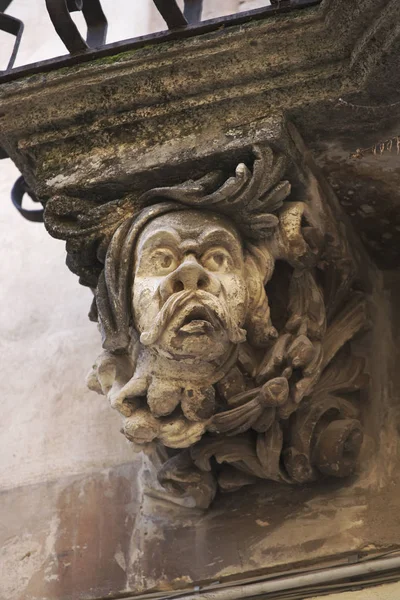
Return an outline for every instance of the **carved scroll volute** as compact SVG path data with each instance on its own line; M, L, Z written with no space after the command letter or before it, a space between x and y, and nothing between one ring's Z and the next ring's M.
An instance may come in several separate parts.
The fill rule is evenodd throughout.
M366 384L362 361L352 356L349 341L366 326L366 307L363 299L352 291L350 278L326 286L323 273L330 268L332 255L347 265L352 257L337 255L346 245L333 236L334 223L327 232L315 226L308 204L288 197L292 189L284 177L287 161L268 147L256 147L252 165L239 164L232 178L219 171L173 187L152 189L139 197L131 196L101 205L72 199L51 199L46 208L47 226L53 234L68 240L71 268L96 290L95 301L104 349L88 377L88 387L107 396L111 404L123 417L123 433L132 443L144 447L149 444L163 446L169 456L159 473L159 481L172 494L191 497L196 505L206 509L219 489L230 492L261 478L286 483L301 483L322 476L346 476L354 471L362 440L361 412L354 394ZM266 288L284 265L288 268L286 292L278 288L267 296ZM339 394L352 392L354 398L344 400ZM274 322L276 307L281 317Z

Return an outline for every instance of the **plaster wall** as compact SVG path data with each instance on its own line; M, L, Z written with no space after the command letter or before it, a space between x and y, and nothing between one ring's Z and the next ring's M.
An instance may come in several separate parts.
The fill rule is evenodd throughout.
M70 473L81 472L129 460L131 456L129 447L120 434L118 417L108 407L106 401L85 389L85 374L99 349L96 326L87 320L87 311L90 301L90 291L77 285L76 278L65 268L63 244L49 237L42 224L28 222L22 219L9 200L11 186L19 173L10 160L0 163L0 189L3 202L0 217L2 259L0 265L0 345L3 417L1 422L0 449L1 460L0 489L51 479Z

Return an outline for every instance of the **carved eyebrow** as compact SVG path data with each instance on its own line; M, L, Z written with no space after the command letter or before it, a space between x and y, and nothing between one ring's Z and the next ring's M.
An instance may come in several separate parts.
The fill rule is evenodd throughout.
M180 241L178 233L173 229L165 229L161 230L157 230L149 234L144 240L139 242L137 249L137 253L139 254L144 251L152 248L155 244L159 245L162 243L168 245L178 246Z
M240 241L230 232L225 229L217 228L210 231L206 231L199 236L199 243L202 247L210 243L215 243L219 245L227 245L231 249L235 250L239 247L242 251L242 245Z

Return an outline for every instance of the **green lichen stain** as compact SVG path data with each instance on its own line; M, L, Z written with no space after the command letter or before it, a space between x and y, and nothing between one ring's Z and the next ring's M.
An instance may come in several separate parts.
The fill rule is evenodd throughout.
M90 64L95 65L101 65L114 64L132 56L143 48L127 51L113 55L104 57L90 61Z

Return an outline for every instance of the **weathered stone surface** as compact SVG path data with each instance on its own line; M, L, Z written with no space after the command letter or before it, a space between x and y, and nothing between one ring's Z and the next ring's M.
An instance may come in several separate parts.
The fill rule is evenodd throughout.
M75 67L32 77L2 86L0 93L1 115L1 142L43 201L56 192L78 193L84 190L93 198L117 198L128 190L147 189L149 171L154 185L171 184L212 168L214 157L219 152L223 161L237 134L242 137L246 126L283 110L295 123L327 175L338 190L345 209L363 235L371 254L383 266L395 267L398 260L398 190L399 162L395 153L386 152L382 157L351 159L357 148L370 148L399 134L397 25L400 9L396 0L354 0L325 0L320 6L234 27L201 36L140 49ZM375 201L380 198L375 221L359 218L358 206ZM388 219L393 227L385 227Z
M123 431L129 440L139 445L160 444L168 449L158 479L170 492L204 508L212 501L217 484L225 490L236 489L259 478L296 483L311 481L323 474L341 477L353 474L364 438L358 405L347 401L347 393L356 396L368 383L363 358L351 356L350 340L368 327L368 312L363 293L374 280L374 269L366 262L361 266L361 248L351 247L339 211L337 224L333 194L312 163L293 160L305 150L295 128L282 122L273 129L282 133L279 141L293 157L274 152L267 144L252 147L253 158L236 166L234 177L218 171L173 186L154 188L141 195L132 194L100 205L63 194L49 199L44 216L49 232L67 240L69 264L87 285L96 286L95 299L104 348L89 377L89 387L105 395L124 418ZM232 368L241 376L245 391L229 398L219 394L218 383L231 376ZM296 172L297 196L284 174ZM249 481L240 482L234 469L246 474ZM244 364L241 355L245 351L250 357L250 366ZM271 133L260 126L258 137ZM300 193L305 202L295 202Z
M2 576L0 584L0 597L22 600L48 599L71 600L80 597L90 600L111 596L116 598L147 592L181 590L192 591L195 585L217 587L219 583L231 583L257 576L287 573L292 570L346 564L357 556L371 556L399 546L397 510L399 489L394 480L380 492L368 480L351 483L344 487L333 482L319 487L301 486L294 496L290 489L275 483L265 483L231 494L218 496L207 515L198 510L173 506L160 499L144 495L142 486L146 487L146 469L137 462L80 477L62 478L55 482L11 490L1 495L1 551ZM382 464L373 462L374 467L381 469ZM384 517L391 513L390 524Z
M335 147L343 153L337 178L363 162L347 159L349 154L374 143L376 126L397 128L397 106L364 111L354 106L377 98L374 84L380 64L395 64L398 8L394 2L346 2L337 0L313 9L154 48L146 48L107 60L10 84L0 90L2 115L0 140L44 201L56 193L82 196L87 207L117 199L132 191L139 193L155 185L170 186L203 174L221 164L227 170L250 158L252 144L267 141L277 150L287 152L299 167L289 174L296 194L306 194L316 212L322 207L318 195L309 192L319 188L340 230L344 230L360 266L360 287L373 295L375 329L369 334L374 353L369 365L371 380L369 400L365 402L364 425L367 434L362 456L368 471L346 490L334 491L335 485L325 483L322 491L299 487L296 496L269 483L237 493L235 502L219 495L209 515L187 518L187 509L173 509L157 499L156 515L141 496L140 511L136 512L136 497L126 481L120 487L114 479L111 492L101 481L84 501L75 490L69 497L73 506L84 504L80 538L90 545L93 512L104 505L103 522L113 513L113 531L129 529L129 518L120 525L121 502L132 504L137 528L128 557L109 558L116 541L112 535L99 538L88 554L74 555L73 578L56 580L58 573L41 569L52 551L51 536L31 575L31 596L71 597L77 580L87 598L127 590L138 591L186 584L185 576L196 582L240 576L323 559L374 544L381 549L397 543L398 535L393 517L395 504L389 493L397 466L398 412L396 354L391 335L398 332L388 318L390 312L378 273L372 267L337 204L337 199L310 158L310 147L329 176L334 168ZM67 521L59 536L76 533L76 512L71 516L64 501L58 501L59 492L55 492L43 521L37 520L38 528L60 509L60 517ZM137 532L146 537L146 522L162 531L168 543L162 546L157 539L148 547ZM280 110L291 116L308 143L305 147L295 130L270 117ZM360 190L356 206L367 216L374 206ZM303 339L294 360L300 364L311 349ZM363 521L355 504L355 497L370 506ZM384 181L396 181L398 166L392 162ZM280 515L289 519L266 536L266 523L279 523ZM366 338L352 344L352 352L366 353ZM331 503L339 508L336 516L318 511ZM6 540L14 536L19 524L12 522L6 530ZM222 489L233 489L238 480L224 477ZM143 481L144 471L134 471L124 478ZM265 415L259 428L270 428L270 413ZM138 430L138 423L130 423L125 429L128 435ZM131 565L128 579L119 565ZM7 500L17 507L17 499L10 491ZM265 389L265 399L281 396ZM378 49L373 45L373 32L378 31ZM19 557L20 539L12 539ZM107 493L120 495L109 503ZM162 495L162 490L152 488L149 493ZM26 502L26 488L22 493L21 506ZM228 526L219 526L224 513ZM250 524L255 511L259 523ZM376 502L378 488L383 505ZM68 539L63 549L74 546ZM340 22L340 32L331 24ZM385 100L391 96L385 87ZM6 557L12 557L7 544ZM383 187L377 184L376 196ZM150 513L149 521L140 520ZM383 175L377 171L374 181Z

